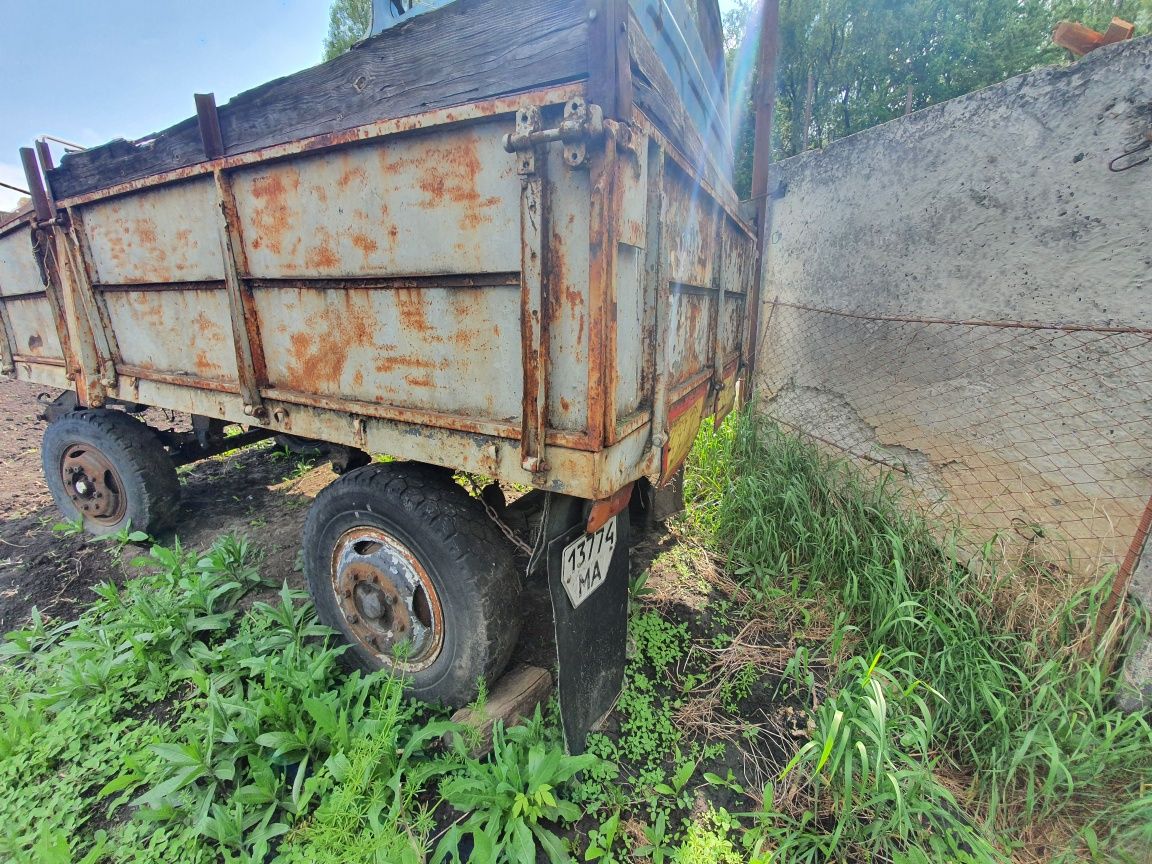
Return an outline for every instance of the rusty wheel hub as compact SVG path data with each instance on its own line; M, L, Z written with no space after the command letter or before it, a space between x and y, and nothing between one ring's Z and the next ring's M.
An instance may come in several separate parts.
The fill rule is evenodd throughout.
M123 519L127 508L127 501L122 482L113 464L105 454L87 444L76 444L65 449L61 462L61 474L66 492L84 519L104 525L115 525Z
M349 530L336 543L332 561L332 581L339 607L350 632L363 646L376 653L389 666L405 672L417 672L430 666L439 655L443 641L443 616L439 597L426 570L411 551L383 529L365 527Z

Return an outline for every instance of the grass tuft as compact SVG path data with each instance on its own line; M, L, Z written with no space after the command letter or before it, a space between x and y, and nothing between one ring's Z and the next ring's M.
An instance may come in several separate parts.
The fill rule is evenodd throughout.
M1119 637L1083 650L1114 574L1027 614L1005 599L1019 581L1021 595L1043 566L1013 567L995 558L993 543L979 555L961 561L959 538L920 516L889 477L873 479L747 410L699 437L686 481L691 503L685 518L693 530L706 535L762 613L777 619L783 606L804 618L836 622L822 652L833 665L827 698L815 694L815 733L796 757L761 820L762 841L783 861L849 860L862 849L888 860L997 860L1038 823L1071 820L1077 825L1068 852L1097 861L1090 849L1106 850L1116 860L1144 860L1152 816L1147 784L1152 776L1152 730L1144 717L1124 714L1113 707L1112 650ZM815 686L798 663L792 679L798 689ZM938 778L940 774L965 778L957 796Z

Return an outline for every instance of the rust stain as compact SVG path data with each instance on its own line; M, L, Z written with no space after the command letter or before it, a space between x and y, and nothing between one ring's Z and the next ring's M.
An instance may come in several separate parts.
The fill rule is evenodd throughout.
M326 241L322 241L319 245L308 250L305 259L305 266L312 269L335 269L339 264L339 258L331 249Z
M432 376L427 374L419 376L411 374L404 376L404 381L409 385L413 387L427 388L434 387Z
M195 354L194 362L197 373L201 377L218 379L224 377L224 371L220 365L210 356L206 350L202 349Z
M396 302L401 323L405 328L423 334L429 333L432 329L426 317L422 296L419 289L407 288L396 289Z
M567 398L561 397L559 401L562 410L565 414L569 412L571 408L571 404Z
M357 166L344 169L338 181L338 185L341 190L347 190L354 180L358 180L362 184L367 184L367 176L363 167Z
M499 196L482 196L476 182L483 169L479 154L479 136L474 132L460 136L460 140L443 146L425 146L421 148L419 156L395 155L385 151L380 151L381 168L385 176L406 176L415 171L417 175L416 186L424 195L416 205L425 210L442 209L446 204L451 205L461 229L467 231L493 221L491 210L501 202Z
M259 249L266 245L271 254L282 254L284 234L293 226L295 216L286 199L289 184L294 192L299 190L300 178L296 172L280 170L266 175L255 177L252 182L252 195L259 203L252 213L252 221L256 231L251 242L252 249Z
M157 242L157 238L155 226L150 219L142 218L138 218L134 220L134 232L142 243L148 245L155 245Z
M352 243L360 250L364 257L366 262L372 254L378 250L378 242L367 234L359 233L352 234ZM392 229L395 230L395 225Z
M285 372L290 387L303 392L325 392L338 384L347 361L348 343L341 336L340 331L321 326L313 332L299 332L292 335L291 340L292 361Z
M442 370L448 368L448 361L436 362L422 358L402 355L383 358L375 364L375 371L382 374L389 374L398 368L428 370Z

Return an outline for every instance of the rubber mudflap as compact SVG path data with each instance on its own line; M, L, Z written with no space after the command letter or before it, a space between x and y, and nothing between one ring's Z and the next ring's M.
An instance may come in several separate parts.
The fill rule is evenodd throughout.
M575 607L562 582L562 558L567 546L585 534L582 523L549 542L547 564L548 583L554 614L557 652L559 664L558 684L559 702L565 742L570 754L585 752L587 737L613 708L621 690L626 660L629 560L629 515L626 509L615 517L617 540L605 579Z

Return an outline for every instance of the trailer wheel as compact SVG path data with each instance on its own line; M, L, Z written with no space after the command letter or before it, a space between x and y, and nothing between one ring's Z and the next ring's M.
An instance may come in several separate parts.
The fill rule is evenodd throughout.
M486 516L484 508L443 472L411 463L372 464L345 474L318 495L309 513L303 536L306 574L320 620L342 633L351 645L345 656L352 665L370 671L388 667L405 678L409 694L424 701L458 707L474 698L479 680L494 681L507 664L518 635L520 582L509 547Z
M120 411L102 409L72 412L48 424L42 444L42 463L47 485L59 509L69 518L80 518L89 532L98 536L115 533L130 525L132 529L155 533L170 525L178 510L180 489L174 464L154 432L142 422Z

